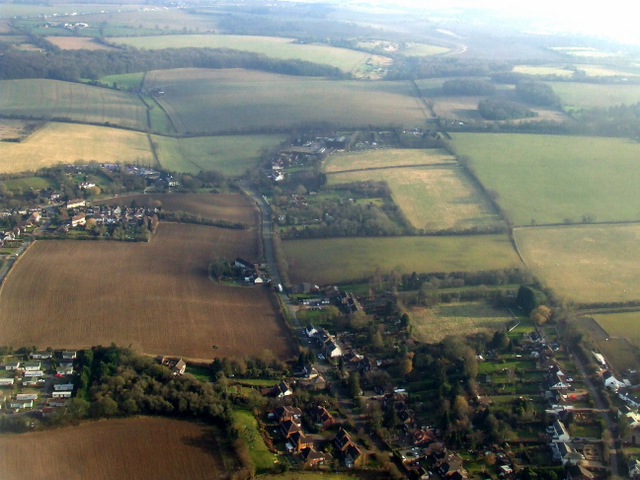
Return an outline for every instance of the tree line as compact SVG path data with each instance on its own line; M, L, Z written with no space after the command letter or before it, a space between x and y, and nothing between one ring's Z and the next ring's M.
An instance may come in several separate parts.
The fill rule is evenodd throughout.
M139 50L131 47L114 50L61 50L52 46L44 53L20 50L0 44L0 79L41 78L70 81L78 81L82 79L98 80L102 76L108 75L177 68L243 68L296 76L313 76L343 79L351 76L334 67L296 59L287 60L270 58L262 54L229 49L195 48L173 48L158 50Z

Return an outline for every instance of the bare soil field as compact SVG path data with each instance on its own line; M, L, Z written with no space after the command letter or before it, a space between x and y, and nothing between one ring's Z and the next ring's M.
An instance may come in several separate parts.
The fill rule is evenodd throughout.
M0 336L7 345L37 345L55 348L84 348L94 345L116 343L145 353L182 356L189 359L208 360L214 357L257 355L268 349L280 358L289 358L293 352L290 338L273 306L268 288L221 285L208 278L208 265L213 259L221 257L231 260L237 256L253 261L258 261L259 239L255 231L225 229L200 225L161 223L151 243L139 243L76 241L36 241L14 266L0 291Z
M120 196L103 203L117 205L130 204L134 199L140 206L149 207L156 206L155 202L160 202L163 210L174 212L183 212L213 220L222 220L234 223L241 223L251 227L257 225L259 220L259 213L253 201L248 197L238 194L152 194L148 195L142 195Z
M53 36L49 36L45 38L51 43L63 50L76 50L80 49L89 50L117 50L113 47L112 47L98 43L93 38L85 37L75 37Z
M421 307L413 307L409 311L412 327L412 335L416 340L427 343L439 342L447 336L454 335L471 335L483 331L493 331L504 327L512 318L508 311L496 309L482 302L464 302L452 304L441 304L432 309Z
M225 461L222 451L218 448L213 428L195 423L163 418L140 417L92 422L73 427L15 435L0 435L0 470L4 480L22 479L39 480L62 478L69 480L78 480L90 478L94 480L129 479L139 478L161 480L189 479L194 480L210 480L225 477Z

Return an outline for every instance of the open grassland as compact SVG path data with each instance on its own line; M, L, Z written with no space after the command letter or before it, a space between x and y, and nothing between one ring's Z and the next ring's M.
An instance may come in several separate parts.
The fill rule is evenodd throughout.
M256 419L250 411L242 408L236 408L233 413L233 417L243 443L248 446L250 455L258 474L273 469L274 464L277 460L277 456L269 451L260 433ZM276 383L272 381L271 385Z
M444 230L463 231L473 228L489 227L500 223L500 219L488 202L467 177L461 167L454 165L450 166L397 168L358 171L332 174L328 175L328 184L349 183L369 180L386 181L391 190L392 198L412 225L416 228L428 231L440 231Z
M574 70L570 68L557 66L527 65L514 65L512 72L529 75L548 76L552 75L560 77L570 77L574 74Z
M620 337L625 338L640 347L640 310L633 312L628 312L601 314L591 315L596 322L605 330L610 337Z
M37 169L62 163L86 162L129 163L151 166L155 163L147 137L144 133L120 129L95 126L50 122L19 143L9 142L0 142L0 173L14 173Z
M436 343L448 336L462 335L463 336L472 335L482 331L495 331L503 328L512 318L508 311L494 308L482 302L461 302L463 303L443 304L439 305L434 308L414 307L408 311L411 319L412 331L412 336L418 341L426 343Z
M115 48L99 43L92 38L86 37L79 37L71 36L73 37L57 36L50 36L45 39L62 50L77 50L81 49L88 50L116 50Z
M396 267L401 273L411 273L415 271L420 273L488 270L514 267L518 265L519 261L506 235L486 235L478 236L467 235L447 237L424 237L342 238L284 241L283 245L289 268L289 275L292 283L309 282L324 284L334 282L345 283L370 278L378 265L384 271L390 271Z
M640 85L610 85L569 82L549 82L555 92L560 98L563 105L582 108L607 107L615 105L636 103L640 101Z
M286 140L286 135L235 135L231 136L224 136L177 138L154 136L153 140L157 145L158 158L162 167L169 170L190 173L197 173L202 170L217 170L228 176L238 176L244 174L248 169L257 168L263 151L273 149Z
M114 38L109 39L110 42L129 45L137 48L150 49L180 48L191 47L225 48L259 53L271 58L288 59L299 59L321 64L331 65L345 72L355 73L367 62L374 65L387 65L391 63L391 59L378 55L373 55L365 52L323 45L300 43L296 43L295 39L278 37L231 35L161 35L157 36Z
M217 284L208 278L208 264L218 257L232 259L237 256L258 261L259 240L255 231L233 230L197 225L161 223L151 243L51 241L37 241L20 259L7 277L0 293L0 338L10 345L39 345L57 348L85 348L91 345L117 343L150 354L165 354L205 360L215 357L257 355L268 349L280 358L288 358L292 353L290 338L272 305L269 289L262 287L240 287Z
M46 480L53 478L107 480L118 478L173 479L208 480L226 477L224 453L217 444L214 430L210 427L190 422L163 418L140 417L91 422L76 426L40 432L0 436L0 447L4 453L0 456L0 468L3 480L21 479ZM29 463L23 460L31 456Z
M579 64L575 66L579 71L583 72L589 77L611 77L616 76L633 77L637 77L640 73L639 69L624 69L614 68L607 66L595 64Z
M446 163L455 163L455 158L443 150L439 149L431 149L427 150L419 149L380 149L376 150L359 151L330 155L323 163L323 171L326 173L332 173L353 170L407 166L422 165L428 165Z
M163 88L166 94L158 99L172 118L180 133L239 133L288 131L292 128L332 124L335 128L368 125L384 126L393 125L423 125L427 114L415 95L409 82L374 82L334 81L310 77L296 77L239 69L210 70L206 69L177 69L148 72L145 82L145 88Z
M128 88L137 89L141 87L145 76L145 72L138 72L134 73L118 74L100 77L99 82L110 85L116 84L119 89Z
M254 226L258 224L259 214L255 205L249 197L238 194L150 194L146 195L136 195L122 196L103 202L107 205L128 205L135 199L138 205L153 208L160 202L162 210L172 212L183 212L210 220L222 220L233 223L241 223L248 226Z
M585 225L569 227L548 227L515 229L514 233L519 249L526 264L536 276L560 295L581 303L610 302L624 302L632 300L640 300L640 272L637 261L640 256L640 225L613 225L591 226Z
M636 179L640 177L640 144L628 139L549 135L505 134L465 134L452 134L456 153L470 157L472 166L480 180L488 190L497 192L498 202L516 225L559 223L589 221L627 221L640 219L640 194Z
M147 129L147 118L146 107L137 96L129 93L75 83L42 79L0 80L0 112L5 115L47 119L68 119L76 122L119 125L124 127L142 130Z

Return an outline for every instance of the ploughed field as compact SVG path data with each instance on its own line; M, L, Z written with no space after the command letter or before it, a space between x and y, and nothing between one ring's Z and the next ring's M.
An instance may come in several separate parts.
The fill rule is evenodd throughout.
M150 243L58 241L36 241L20 259L7 277L0 293L0 336L7 345L34 345L57 348L78 348L114 343L131 347L149 354L177 355L192 359L210 359L216 356L260 355L267 348L280 358L288 357L293 353L289 338L275 311L267 288L230 286L214 283L208 276L208 264L217 257L232 259L238 256L254 261L258 259L259 239L255 230L236 230L188 224L161 223Z
M225 477L225 462L222 451L218 448L213 428L194 423L164 418L141 417L91 422L76 426L24 434L0 436L0 468L3 480L25 479L36 480L49 480L53 478L105 480L139 478L161 480L210 480Z

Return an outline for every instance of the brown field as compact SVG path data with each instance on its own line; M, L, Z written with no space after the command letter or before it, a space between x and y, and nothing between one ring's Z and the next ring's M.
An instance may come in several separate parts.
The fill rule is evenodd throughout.
M147 207L153 207L155 201L160 201L164 210L174 212L183 212L213 220L220 220L254 226L259 222L259 213L252 200L245 196L237 194L153 194L147 195L120 196L103 203L108 204L130 204L134 198L139 205Z
M62 478L69 480L79 480L89 478L93 480L134 479L173 480L177 479L208 480L225 477L225 460L215 441L215 433L211 427L189 422L163 418L141 417L92 422L73 427L15 435L0 435L0 470L4 480L20 479L39 480Z
M76 50L80 49L91 50L117 50L113 47L110 47L99 43L88 37L74 37L54 36L44 37L51 43L63 50Z
M20 139L24 138L27 134L27 130L28 126L35 129L37 124L34 122L28 122L20 120L2 119L0 121L0 141L8 139L20 138Z
M259 237L254 230L235 230L188 224L161 223L151 242L141 243L74 241L36 241L14 266L0 291L0 337L6 345L33 345L56 348L84 348L94 345L116 343L145 353L183 356L189 359L208 360L216 356L258 355L267 348L280 358L289 358L293 352L290 338L272 304L268 288L231 286L214 283L207 277L210 260L220 257L231 259L240 256L251 261L258 261Z

